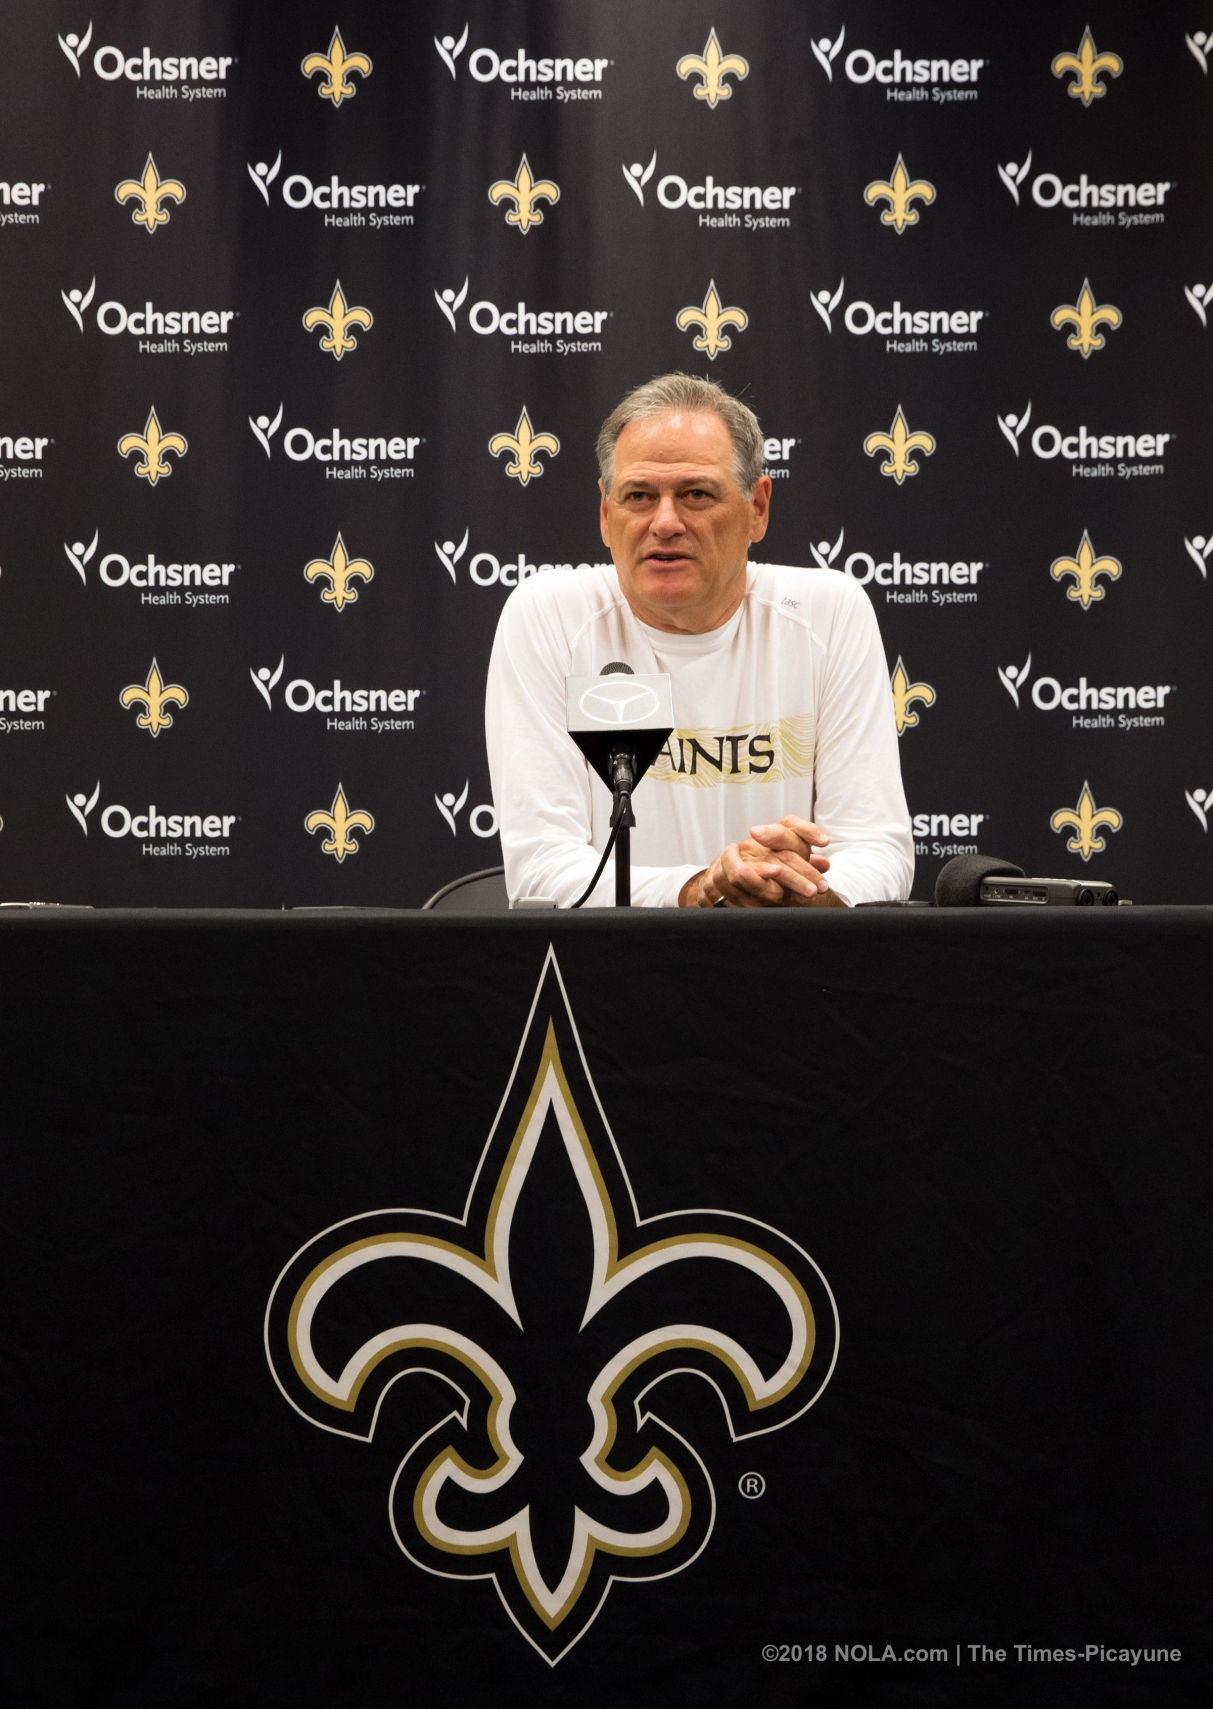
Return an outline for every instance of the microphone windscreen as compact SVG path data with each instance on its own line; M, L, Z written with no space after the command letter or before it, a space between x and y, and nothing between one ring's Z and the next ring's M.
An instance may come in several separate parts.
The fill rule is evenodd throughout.
M607 664L601 670L600 675L605 676L611 674L623 674L634 675L633 667L623 662L615 661Z
M935 906L976 906L979 902L981 880L996 876L1025 877L1024 869L1014 864L995 857L975 854L953 856L939 871L934 890Z

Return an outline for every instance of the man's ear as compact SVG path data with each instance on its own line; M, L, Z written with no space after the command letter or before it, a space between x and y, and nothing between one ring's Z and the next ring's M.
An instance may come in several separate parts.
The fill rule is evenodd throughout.
M762 539L766 533L769 521L769 507L771 492L771 478L764 473L756 483L751 495L751 511L750 542L756 542Z
M610 547L610 542L607 521L607 496L603 487L603 483L600 477L598 484L600 496L600 532L604 545Z

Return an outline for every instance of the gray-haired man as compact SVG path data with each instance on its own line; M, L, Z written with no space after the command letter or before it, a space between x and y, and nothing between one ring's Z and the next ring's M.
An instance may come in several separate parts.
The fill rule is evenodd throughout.
M772 483L762 471L762 433L752 412L712 382L672 373L629 392L599 432L600 528L614 566L549 573L521 584L504 606L489 668L485 729L509 895L544 895L570 905L588 885L609 832L610 799L564 731L564 680L622 660L638 672L669 671L678 726L638 792L632 847L632 896L637 905L820 906L905 898L913 876L913 845L901 782L887 670L872 608L859 585L835 571L749 563L748 548L766 533ZM612 899L609 875L596 886L591 904Z

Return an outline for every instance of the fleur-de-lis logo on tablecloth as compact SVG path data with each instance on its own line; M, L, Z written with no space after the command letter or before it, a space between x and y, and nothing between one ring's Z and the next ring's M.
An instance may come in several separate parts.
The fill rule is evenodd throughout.
M357 91L349 79L350 72L357 72L364 78L370 75L373 69L371 60L363 53L347 54L339 29L335 28L327 55L312 52L301 61L301 72L309 79L318 72L326 74L317 91L321 97L330 101L335 108L339 107L343 100L353 98Z
M710 1540L714 1516L713 1483L694 1446L667 1422L665 1377L696 1375L715 1389L734 1439L780 1430L811 1407L831 1375L837 1347L837 1313L826 1281L805 1251L774 1229L728 1212L695 1209L643 1219L595 1091L553 953L549 950L508 1087L475 1172L462 1218L416 1209L380 1210L348 1218L306 1243L284 1267L268 1303L264 1338L272 1374L287 1399L309 1423L362 1442L372 1439L389 1388L415 1376L441 1385L429 1422L397 1467L388 1498L390 1524L401 1550L414 1564L446 1579L491 1579L511 1620L549 1662L557 1662L596 1619L615 1580L661 1579L689 1566Z
M706 101L710 109L714 109L718 102L731 98L733 91L724 79L734 75L740 82L748 76L749 69L748 62L737 54L723 55L715 29L712 27L702 55L685 55L676 63L677 76L684 81L690 76L697 76L700 80L693 88L694 98Z

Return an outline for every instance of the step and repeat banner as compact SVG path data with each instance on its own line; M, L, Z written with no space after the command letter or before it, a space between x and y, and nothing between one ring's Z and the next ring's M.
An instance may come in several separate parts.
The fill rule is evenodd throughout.
M185 2L5 8L0 43L10 76L0 139L0 897L109 905L416 905L448 878L499 858L481 725L485 666L501 602L523 577L601 559L592 443L598 423L628 386L676 366L708 375L752 402L764 427L775 500L764 555L826 566L865 584L882 623L923 896L951 854L994 851L1035 871L1110 879L1138 901L1213 901L1209 648L1213 499L1209 494L1213 13L1196 6L1030 5L1007 17L956 4L625 1L259 7Z

